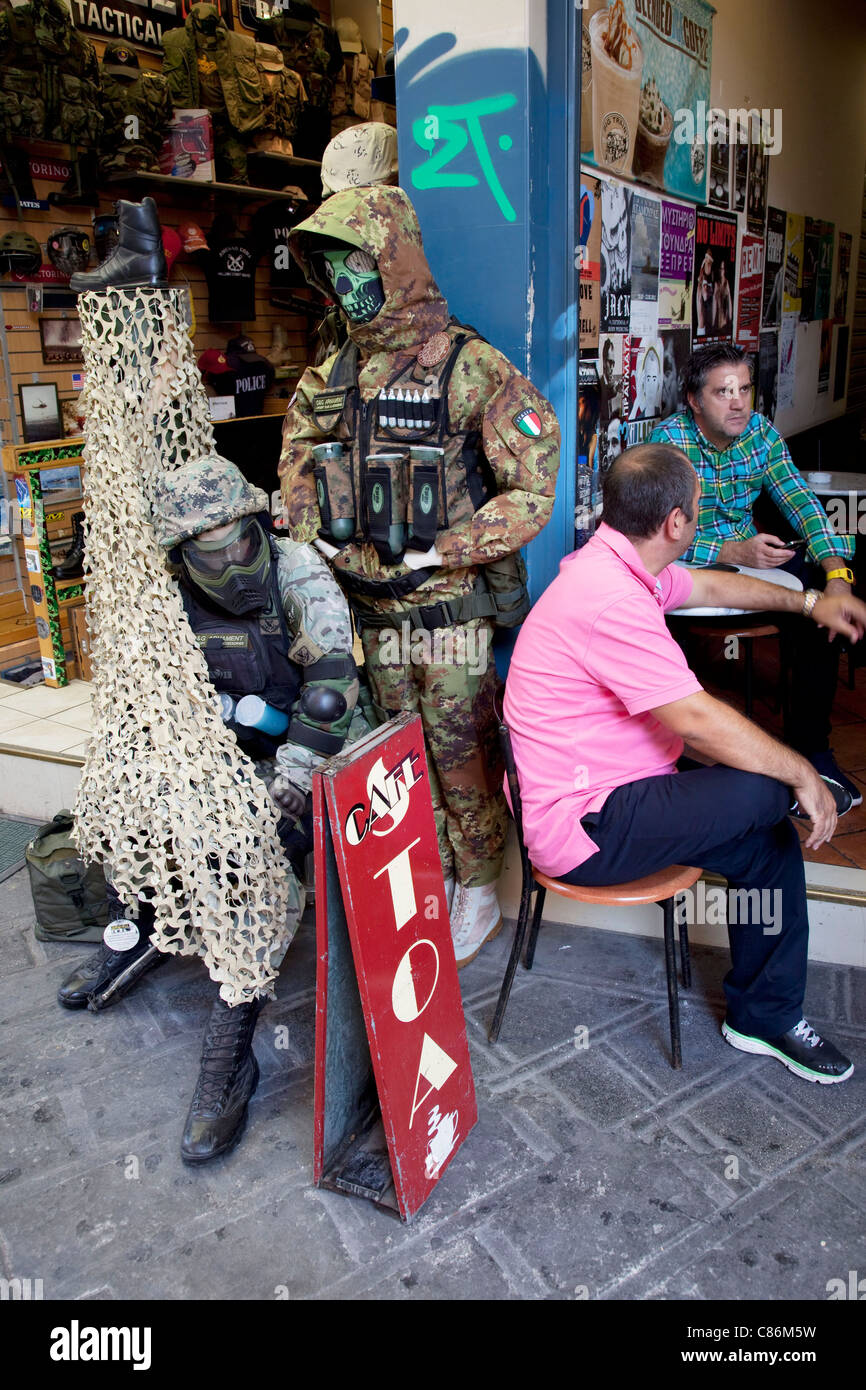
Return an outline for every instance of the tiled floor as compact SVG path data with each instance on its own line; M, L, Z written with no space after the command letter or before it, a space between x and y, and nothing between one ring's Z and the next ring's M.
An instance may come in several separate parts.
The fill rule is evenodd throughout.
M20 752L29 749L41 753L55 753L83 758L86 750L91 722L90 710L92 686L85 681L72 681L68 686L57 689L41 685L24 689L12 683L0 681L0 744Z

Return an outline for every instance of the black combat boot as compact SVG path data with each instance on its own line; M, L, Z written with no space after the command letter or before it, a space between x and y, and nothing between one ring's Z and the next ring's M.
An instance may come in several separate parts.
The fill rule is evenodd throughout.
M93 271L76 273L70 279L70 289L76 293L114 288L133 288L144 286L168 288L167 270L156 203L148 196L139 204L122 200L117 203L119 241L106 261Z
M265 1001L257 1000L231 1007L218 998L214 1005L205 1031L200 1072L188 1114L181 1146L181 1158L188 1164L203 1163L227 1151L241 1136L246 1119L248 1103L258 1084L259 1070L252 1048L252 1039L257 1017Z
M63 983L58 992L58 1002L68 1009L81 1009L89 1006L95 1012L107 1007L128 992L146 972L168 962L169 956L161 952L145 937L133 949L121 952L104 945L78 966Z
M72 517L73 535L72 543L63 560L53 567L53 572L55 579L67 580L83 576L84 568L85 541L84 532L85 512L76 512Z

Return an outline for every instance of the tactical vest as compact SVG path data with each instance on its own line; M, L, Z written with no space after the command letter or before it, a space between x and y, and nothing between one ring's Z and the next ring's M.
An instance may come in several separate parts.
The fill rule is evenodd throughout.
M257 63L261 72L265 111L264 132L257 139L256 143L261 149L271 136L291 142L296 132L300 109L306 98L302 79L298 73L286 68L281 50L274 45L257 43L256 48Z
M157 170L160 151L171 119L172 109L166 78L154 73L143 73L132 83L118 78L102 70L102 107L105 123L100 148L100 170L105 173L130 168ZM126 120L131 114L138 120L138 139L126 139Z
M331 105L331 130L333 135L355 124L372 119L372 66L366 53L345 55L343 64L336 76Z
M269 602L263 611L244 615L232 615L211 602L182 575L179 585L184 606L193 632L206 660L211 681L218 692L224 692L237 700L249 694L258 695L269 704L287 713L295 706L303 681L301 670L287 655L292 640L281 604L276 573L279 553L271 541L271 590ZM257 730L233 724L232 728L245 752L256 758L271 757L283 739L275 739Z
M276 45L282 52L286 68L299 73L304 83L309 104L315 107L328 107L333 89L333 74L334 58L327 28L321 23L315 22L305 31L297 28L297 22L277 13L261 24L258 35L263 41Z
M51 0L8 10L0 16L0 115L5 133L65 141L75 146L93 147L97 142L103 126L99 105L99 72L94 45L76 32L64 7Z

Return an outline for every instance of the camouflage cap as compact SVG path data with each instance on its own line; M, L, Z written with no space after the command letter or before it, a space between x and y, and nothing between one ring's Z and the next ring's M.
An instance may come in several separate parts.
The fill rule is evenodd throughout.
M164 473L157 482L152 509L154 527L160 546L169 549L205 531L239 518L268 510L268 499L265 492L247 481L235 464L214 453L187 462L177 469Z

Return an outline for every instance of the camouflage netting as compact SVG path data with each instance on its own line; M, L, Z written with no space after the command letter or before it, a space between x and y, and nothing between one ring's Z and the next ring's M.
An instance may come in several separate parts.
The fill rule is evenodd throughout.
M214 450L206 400L182 315L181 291L136 289L83 294L78 301L84 346L86 423L87 609L94 663L93 732L75 806L78 845L86 859L102 862L127 909L134 914L140 899L148 898L156 910L156 944L169 954L201 954L226 1003L241 1003L270 988L277 972L271 957L280 958L299 916L298 888L284 861L276 832L278 816L252 765L220 718L217 697L150 521L153 485L160 472Z

